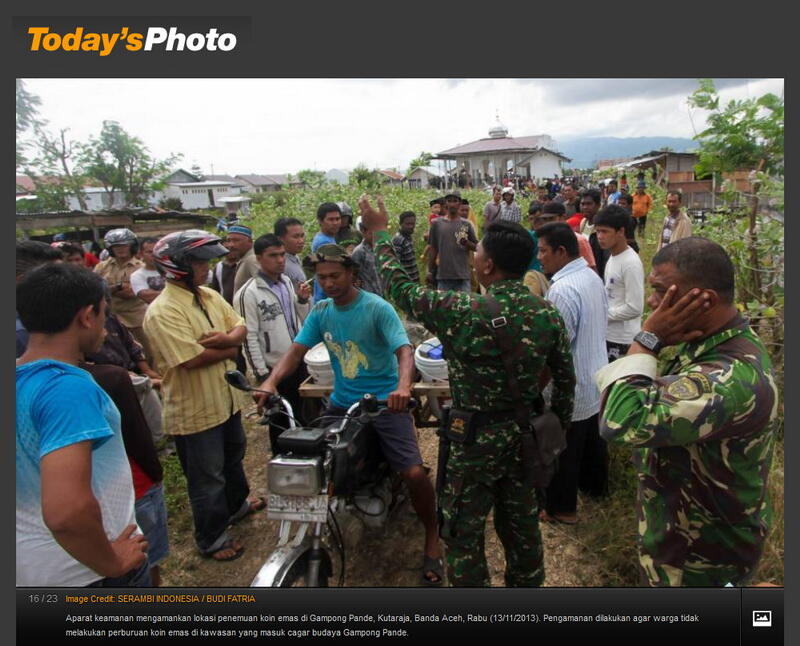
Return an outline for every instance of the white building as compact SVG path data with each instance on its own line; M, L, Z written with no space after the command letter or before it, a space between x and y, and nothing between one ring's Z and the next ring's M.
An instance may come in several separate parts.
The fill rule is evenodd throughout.
M326 181L343 185L347 185L349 182L349 173L343 170L334 168L329 170L325 175Z
M108 192L102 187L83 187L84 198L86 205L88 211L102 211L114 208L123 208L125 205L125 195L123 191L115 190ZM82 210L79 201L76 196L70 195L67 201L68 208L71 210Z
M430 185L433 178L441 178L441 173L436 169L430 166L418 167L412 172L408 174L405 178L408 184L409 188L426 188Z
M163 192L165 197L180 199L183 210L215 208L214 207L223 206L222 198L235 197L239 195L238 190L231 182L208 180L210 181L168 183Z
M440 152L434 159L446 160L448 175L463 176L469 177L473 186L479 187L485 184L498 183L509 171L523 178L532 178L539 179L562 175L561 163L572 161L556 151L556 142L548 135L541 135L521 137L509 137L507 128L498 120L494 127L489 130L489 137L481 139Z

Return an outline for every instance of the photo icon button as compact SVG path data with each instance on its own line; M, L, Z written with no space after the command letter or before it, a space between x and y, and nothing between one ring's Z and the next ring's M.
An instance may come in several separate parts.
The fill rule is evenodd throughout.
M772 612L768 610L757 610L753 612L752 627L772 627Z

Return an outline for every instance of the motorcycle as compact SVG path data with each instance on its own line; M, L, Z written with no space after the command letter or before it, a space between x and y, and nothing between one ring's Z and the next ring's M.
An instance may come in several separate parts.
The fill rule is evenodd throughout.
M268 557L251 583L251 587L327 587L333 572L333 563L328 545L336 547L340 565L339 587L343 585L346 562L346 542L341 527L356 521L369 528L382 529L408 496L400 476L392 471L382 453L372 420L389 408L372 395L366 394L348 409L344 418L321 418L330 422L317 427L297 425L291 405L284 398L270 394L265 412L258 424L276 426L275 417L288 418L288 428L282 429L268 467L268 518L280 521L278 545ZM250 392L264 392L253 388L240 371L228 371L225 376L228 383L238 389Z

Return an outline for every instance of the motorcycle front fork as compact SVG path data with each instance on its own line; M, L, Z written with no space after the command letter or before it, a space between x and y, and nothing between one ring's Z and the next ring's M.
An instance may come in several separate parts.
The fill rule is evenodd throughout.
M307 587L318 587L320 567L322 560L322 541L323 523L315 523L313 529L309 559L307 577Z

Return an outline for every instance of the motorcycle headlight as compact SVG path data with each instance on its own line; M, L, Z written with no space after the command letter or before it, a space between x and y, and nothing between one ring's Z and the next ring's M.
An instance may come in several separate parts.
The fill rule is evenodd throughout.
M323 484L323 477L322 460L319 456L307 458L295 458L278 456L269 461L268 476L268 486L270 492L282 495L289 495L310 496L319 494Z

